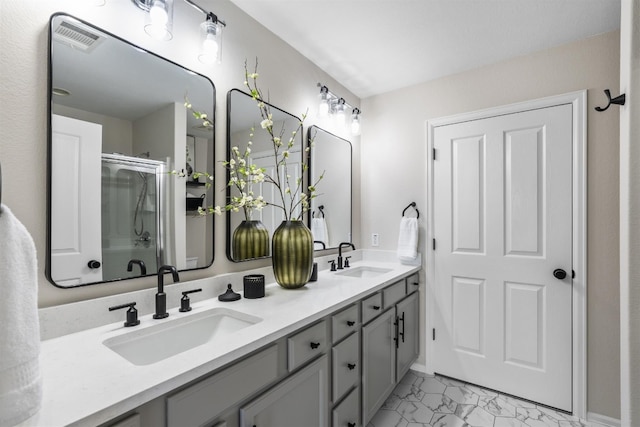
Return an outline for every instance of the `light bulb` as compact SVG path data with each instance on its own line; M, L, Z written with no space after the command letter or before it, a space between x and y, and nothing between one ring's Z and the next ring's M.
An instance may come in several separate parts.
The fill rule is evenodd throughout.
M329 112L329 104L328 100L324 99L324 100L321 99L319 103L318 110L318 115L323 118L328 116Z
M213 19L208 16L206 21L200 24L202 41L201 51L198 57L199 61L206 64L211 64L215 62L219 59L220 44L219 37L221 29Z
M153 1L153 3L149 11L150 16L152 25L156 25L164 27L168 21L168 14L166 8L166 6L164 2L160 0Z
M354 135L359 135L360 133L360 120L358 116L359 115L353 115L351 125L351 133Z
M166 41L172 39L171 27L172 29L172 20L173 0L154 0L149 8L146 23L144 28L146 33L156 39Z

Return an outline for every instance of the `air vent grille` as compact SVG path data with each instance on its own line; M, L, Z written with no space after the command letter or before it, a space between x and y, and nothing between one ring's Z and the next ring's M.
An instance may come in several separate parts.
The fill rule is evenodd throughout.
M54 29L54 37L59 40L83 51L88 51L94 48L101 39L101 37L87 30L69 22L63 21Z

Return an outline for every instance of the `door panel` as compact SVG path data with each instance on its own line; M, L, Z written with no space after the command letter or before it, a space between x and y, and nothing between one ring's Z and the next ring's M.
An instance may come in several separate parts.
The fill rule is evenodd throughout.
M434 128L434 147L438 154L433 164L434 234L437 244L434 254L435 300L434 325L437 331L434 346L434 370L439 373L502 391L564 410L571 410L572 336L571 309L571 278L556 280L551 273L557 268L572 270L572 106L569 104L447 125Z

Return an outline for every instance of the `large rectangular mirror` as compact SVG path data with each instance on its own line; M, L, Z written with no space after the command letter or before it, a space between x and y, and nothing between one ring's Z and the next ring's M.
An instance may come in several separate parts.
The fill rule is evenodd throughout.
M314 250L334 248L343 242L352 242L352 147L349 141L316 126L311 126L307 132L307 137L310 148L309 182L316 182L321 175L323 176L317 195L311 202L309 218L314 239Z
M49 39L49 98L50 104L49 149L49 211L48 218L47 277L55 286L72 287L156 274L160 265L169 264L181 270L209 267L213 261L213 216L199 216L197 206L213 205L213 190L206 185L203 178L194 179L192 171L212 172L214 163L214 133L215 87L209 79L71 16L62 13L51 16ZM187 98L195 110L207 113L211 123L196 119L184 105Z
M273 144L267 132L261 128L262 118L256 101L249 95L237 89L228 92L227 103L227 159L231 159L234 146L243 155L249 145L250 151L246 162L260 168L264 168L266 173L273 177L278 173L282 174L283 170L275 170ZM271 245L270 237L283 220L284 216L281 210L270 204L260 210L256 209L246 212L242 210L236 212L230 211L227 215L227 255L230 260L237 262L270 256ZM299 128L301 123L299 118L266 102L270 107L274 130L288 137ZM297 132L295 145L289 151L287 165L291 182L304 178L302 169L304 161L303 138L302 132ZM261 196L268 202L277 201L278 193L273 184L262 182L246 188L244 192L252 191L255 197ZM227 201L240 194L236 186L230 185L227 192Z

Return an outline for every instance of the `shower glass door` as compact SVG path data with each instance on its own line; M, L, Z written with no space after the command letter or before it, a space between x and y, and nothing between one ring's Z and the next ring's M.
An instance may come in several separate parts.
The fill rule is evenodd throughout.
M103 280L108 281L141 276L148 274L155 274L159 266L163 264L164 250L162 219L165 166L164 162L115 154L102 154L102 244Z

